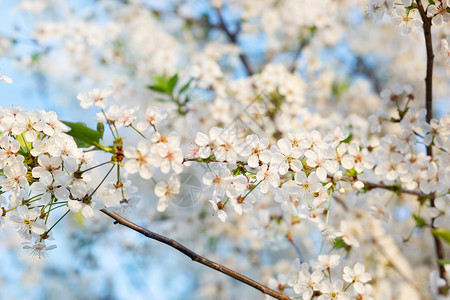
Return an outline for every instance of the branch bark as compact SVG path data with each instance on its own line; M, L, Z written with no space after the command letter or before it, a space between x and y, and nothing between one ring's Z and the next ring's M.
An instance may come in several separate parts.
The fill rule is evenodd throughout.
M366 187L370 190L375 189L382 189L389 190L394 192L395 188L394 186L390 186L382 183L375 183L366 181L362 181ZM423 193L419 191L410 190L404 189L399 189L399 192L402 193L418 196L420 198L426 197L428 196L429 197L430 195Z
M433 89L432 85L433 81L432 77L433 75L433 68L434 56L432 42L431 25L432 27L432 18L427 17L426 9L425 11L421 0L416 0L417 6L423 23L423 27L427 58L427 62L425 82L426 91L425 94L426 122L429 124L433 116L432 97L432 93ZM433 234L432 234L434 241L436 251L436 255L439 260L445 259L445 254L443 245L440 239ZM444 265L438 263L440 277L444 279L447 284L443 287L439 291L442 295L448 287L447 274ZM426 154L433 159L433 151L431 143L430 145L426 147ZM430 203L431 207L435 207L435 197L433 194L430 199ZM432 224L432 228L435 228L433 224L435 218L431 220Z
M108 211L106 208L99 210L116 221L115 224L120 224L133 230L149 238L165 244L179 251L190 258L194 261L225 274L250 286L260 291L277 299L286 300L290 300L290 298L286 295L271 289L241 274L226 267L201 256L189 249L174 240L162 235L157 234L128 220L113 212Z

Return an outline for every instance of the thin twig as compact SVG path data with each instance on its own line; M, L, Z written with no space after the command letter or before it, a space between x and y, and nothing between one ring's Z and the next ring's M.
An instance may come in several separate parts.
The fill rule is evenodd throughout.
M423 292L419 286L408 276L402 272L402 270L398 268L394 261L391 260L388 256L383 249L383 248L375 238L373 238L373 243L374 245L378 250L385 258L396 272L399 274L402 279L412 287L421 295L422 299L428 299L423 293Z
M376 183L365 181L361 181L365 186L368 190L377 189L382 189L389 190L394 192L397 191L401 193L409 194L417 196L421 198L429 196L427 197L431 196L429 195L419 191L403 189L398 189L394 186L388 185L381 183Z
M310 43L311 39L312 38L308 38L306 39L301 41L299 45L299 46L294 54L294 56L292 61L288 70L289 70L290 73L294 73L296 69L296 62L304 48Z
M137 225L115 213L109 211L105 208L99 210L115 220L115 224L120 224L140 233L148 238L156 240L169 246L181 252L196 262L223 273L252 287L258 290L277 299L290 300L288 296L267 287L249 278L226 267L203 257L170 238L160 235L138 225Z
M238 45L238 37L240 29L240 25L236 31L232 33L231 33L224 21L221 10L219 8L215 8L219 18L219 26L226 35L228 37L229 41L236 45ZM253 76L254 72L249 63L249 61L247 55L243 53L239 53L239 57L247 72L249 76Z

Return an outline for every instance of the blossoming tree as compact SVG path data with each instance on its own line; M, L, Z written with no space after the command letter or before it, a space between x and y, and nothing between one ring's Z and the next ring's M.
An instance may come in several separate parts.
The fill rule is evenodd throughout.
M0 111L0 227L16 229L25 250L41 259L59 244L55 228L74 234L97 235L119 230L126 236L132 230L175 249L193 260L237 280L231 284L223 274L202 280L196 297L208 299L239 299L243 290L252 288L277 299L443 299L449 296L450 196L450 116L446 110L449 98L450 53L448 46L450 10L449 1L404 0L336 1L287 0L281 1L173 1L163 5L149 1L102 1L80 7L68 1L19 1L16 12L32 24L31 33L18 26L15 34L0 36L0 53L65 90L65 95L84 109L96 111L96 127L78 122L95 120L60 120L54 111L23 110L4 99ZM225 244L233 255L225 260L220 254L218 246ZM21 80L4 75L0 77L3 87ZM32 47L23 52L20 47L32 43Z

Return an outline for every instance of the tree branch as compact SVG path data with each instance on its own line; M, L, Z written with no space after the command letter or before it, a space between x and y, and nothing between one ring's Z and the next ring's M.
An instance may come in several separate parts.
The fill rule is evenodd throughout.
M231 42L236 45L238 45L238 34L240 30L240 25L238 28L235 32L231 33L226 25L224 20L220 9L216 7L216 11L218 15L219 19L219 28L225 33L229 40ZM241 53L240 52L239 57L247 72L249 76L253 76L254 72L249 63L247 55Z
M433 116L432 102L432 84L433 68L434 56L432 42L431 28L432 24L431 19L426 16L426 12L422 4L422 0L416 0L418 8L421 18L423 22L423 28L424 32L425 42L427 57L427 62L425 82L426 88L425 102L426 112L426 120L429 124ZM432 156L432 145L427 146L427 155Z
M114 224L118 223L135 231L151 239L153 239L165 244L179 251L190 258L194 261L225 274L250 286L261 291L261 292L271 296L277 299L286 300L291 300L288 296L267 287L249 278L226 267L203 257L197 254L174 240L164 236L160 235L138 225L137 225L115 213L109 211L105 208L99 210L115 220Z
M382 246L383 245L380 245L378 240L374 238L372 238L374 246L385 258L389 263L389 264L405 282L415 289L422 298L423 299L427 299L426 295L425 295L421 289L408 274L403 273L403 272L397 265L394 261L392 261L384 250Z
M360 181L363 182L365 186L368 190L377 189L382 189L389 190L393 192L397 191L401 193L409 194L417 196L420 198L426 197L430 197L430 195L418 191L403 189L399 189L395 186L388 185L381 183L376 183L365 181Z
M426 50L427 58L427 64L425 82L426 91L425 96L426 118L426 122L429 124L433 116L432 97L432 89L433 91L432 83L434 55L433 51L431 30L432 22L432 18L427 17L426 13L421 0L416 0L418 9L423 22L423 26ZM438 237L432 234L434 241L436 251L436 255L439 260L445 259L445 254L442 242ZM446 283L445 286L440 288L439 291L443 295L448 288L448 284L445 268L443 264L438 264L440 277L444 279ZM431 144L426 147L426 154L433 159L433 150ZM435 195L433 194L430 199L430 206L435 208ZM435 218L432 218L432 228L435 228L434 223Z
M290 66L288 69L290 73L294 73L296 69L296 63L301 53L306 46L308 46L311 41L311 38L307 38L304 40L300 41L300 43L295 53L294 54L292 61L290 64Z

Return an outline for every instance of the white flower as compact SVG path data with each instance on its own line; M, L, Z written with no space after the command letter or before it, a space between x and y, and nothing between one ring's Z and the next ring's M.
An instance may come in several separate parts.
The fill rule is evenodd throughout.
M247 187L248 182L246 177L241 174L237 176L230 176L226 178L225 179L227 190L226 188L226 193L228 197L232 198L236 198L241 195L243 194Z
M408 12L404 7L397 7L394 12L394 15L392 16L392 20L395 25L400 25L402 34L407 34L411 32L412 26L418 27L418 26L422 25L422 20L421 20L417 9L413 9Z
M21 113L23 112L21 112L17 114L15 119L16 123L16 130L20 132L17 134L21 134L24 130L25 132L25 139L29 142L34 142L37 138L37 133L36 131L38 126L36 125L38 124L40 120L40 116L38 112L32 111L34 112Z
M319 270L314 271L312 274L307 270L301 270L298 275L298 279L297 283L293 287L295 294L301 294L303 300L308 300L312 297L314 290L319 290L321 281L324 276L323 271Z
M388 11L388 7L385 6L383 2L380 2L380 0L370 0L369 4L367 6L366 12L369 17L374 21L376 22L381 20L386 12Z
M32 176L39 179L44 172L51 176L53 172L60 169L61 167L62 161L60 157L50 157L47 155L43 155L43 154L38 156L38 162L39 166L32 169Z
M372 277L370 273L365 272L365 268L363 264L359 263L356 263L353 269L348 266L345 266L343 270L344 274L343 275L344 282L345 281L349 283L353 283L353 286L355 290L358 294L364 294L365 291L363 283L370 281Z
M435 218L433 224L435 227L440 228L449 228L450 226L450 203L449 199L450 197L447 193L446 197L442 197L435 199L434 206L429 209L431 217Z
M153 175L153 169L155 162L155 158L151 156L150 149L150 143L146 140L142 140L138 142L137 149L133 147L127 147L124 151L125 157L128 159L125 163L124 168L128 173L133 174L139 172L139 175L144 179L150 179Z
M448 66L450 66L450 51L449 47L448 42L446 39L442 39L441 42L440 53L443 59L445 64Z
M318 261L316 264L315 269L318 270L328 270L333 268L339 265L340 261L340 256L336 254L332 254L334 255L319 255L318 257Z
M94 105L102 109L106 108L106 102L105 98L106 98L111 95L113 91L113 87L111 87L104 89L100 89L96 88L90 91L86 92L82 92L77 94L77 98L80 102L80 106L85 109L89 108Z
M218 218L223 222L225 222L228 216L224 210L224 205L220 199L214 194L213 196L213 200L209 200L209 201L212 205L215 213L216 213Z
M57 199L63 201L68 200L69 196L69 192L67 188L69 184L70 177L64 173L59 173L57 176L53 177L50 172L42 172L38 182L34 182L31 186L32 193L35 195L42 194L41 198L43 203L47 203L51 200L53 196Z
M331 147L336 148L339 144L342 140L343 141L348 138L349 134L349 131L342 126L338 126L333 132L333 134L328 137L328 139L331 143Z
M321 286L320 291L323 294L318 297L318 300L345 300L350 299L348 295L348 294L343 291L343 281L341 280L337 280L331 283L328 281L324 281Z
M272 278L269 278L267 286L272 289L275 290L277 290L283 293L285 291L287 284L288 276L285 274L278 274L277 279L270 277ZM266 299L269 300L273 297L267 296L266 295Z
M295 181L300 187L299 192L299 196L300 200L304 200L304 201L308 202L312 200L313 196L312 194L318 192L322 186L319 179L316 174L315 172L310 173L307 178L305 173L302 171L296 173L294 177Z
M253 168L259 167L259 161L260 161L266 164L270 162L271 154L269 150L267 150L268 144L268 140L264 138L260 139L257 135L254 134L247 136L246 141L249 147L243 151L242 156L249 156L248 161L248 165Z
M26 178L27 170L25 166L19 161L13 165L9 165L4 167L4 172L5 178L1 179L0 184L5 191L14 190L18 190L19 188L23 188L28 191L29 186L28 182Z
M12 226L18 228L19 234L22 238L27 239L31 238L33 234L37 236L41 235L46 231L46 226L42 219L37 219L41 215L41 211L37 208L29 209L25 206L19 206L10 217L9 221Z
M92 218L95 214L93 209L95 205L95 203L90 195L94 190L89 190L84 186L82 185L72 186L71 193L73 199L68 199L68 207L71 211L75 212L82 211L82 215L86 218Z
M58 246L54 245L46 246L44 242L37 242L33 244L29 242L24 242L23 244L22 242L23 248L23 249L27 250L32 256L37 256L40 258L45 258L47 254L46 255L46 251L52 250L56 248Z
M2 81L9 84L12 84L13 82L11 78L5 75L1 75L0 78L0 82Z
M125 105L120 107L116 105L112 105L114 106L109 107L107 111L103 112L97 113L97 122L108 122L115 125L114 126L118 129L124 126L128 127L133 122L137 119L135 113L139 108L137 107L126 109L127 107Z
M161 212L166 210L166 209L169 204L170 199L172 198L180 192L180 186L181 186L179 177L175 175L172 175L169 179L168 184L163 181L158 182L155 187L154 191L157 197L159 197L158 205L157 206L157 210Z
M257 181L262 181L260 184L260 188L263 193L267 193L269 189L269 185L273 186L274 187L279 187L280 183L280 177L278 173L278 168L274 165L271 164L270 167L266 164L265 164L261 167L260 171L257 172L256 177Z
M390 157L384 160L381 164L377 165L374 171L376 175L382 176L388 180L391 181L396 180L399 176L407 173L408 171L408 167L406 163L399 161L403 158L402 157L401 155L395 155L399 153L393 153Z
M366 169L371 169L373 166L373 162L368 157L369 153L366 148L360 151L357 143L351 142L347 149L348 154L344 155L341 161L342 166L346 169L350 169L355 168L355 172L362 173Z
M279 170L279 174L284 175L288 172L289 168L296 172L300 171L302 169L302 165L298 158L304 153L300 147L293 147L291 143L288 139L280 139L277 143L277 147L273 147L271 148L273 155L272 159L272 163L278 164Z
M304 155L307 159L306 162L308 166L312 167L316 167L316 171L317 177L321 180L319 181L325 182L327 178L327 169L331 173L332 173L336 172L339 166L338 165L336 161L326 160L325 152L322 150L317 150L317 152L311 150L307 150Z
M229 181L225 179L229 176L230 176L230 172L228 168L220 167L214 172L209 172L204 175L202 181L206 186L211 186L211 188L206 190L207 193L209 189L213 189L215 195L220 196L224 195L227 190L229 183L228 184Z
M17 154L20 149L20 143L16 140L9 141L9 139L7 135L3 135L5 136L0 137L0 170L1 168L2 170L5 165L10 165L14 164L17 156Z
M38 131L42 132L49 136L51 136L65 132L67 130L67 126L62 123L59 119L57 115L54 111L47 112L43 111L40 111L41 117L40 116L40 121L33 126L34 129ZM65 139L70 138L67 135ZM64 137L61 134L60 138Z
M238 157L237 155L236 140L237 136L236 135L236 130L227 129L226 130L222 130L221 134L216 137L215 141L214 154L215 158L219 161L226 161L229 163L235 163Z
M154 127L167 117L167 113L163 108L155 106L148 107L145 113L145 121L137 122L139 123L135 126L139 131L143 131L147 129L149 125L153 126Z
M182 151L180 147L180 136L172 136L167 137L167 142L161 142L156 145L151 149L151 153L154 154L154 163L160 168L162 173L167 174L172 169L176 174L180 174L183 169L182 161L183 163L183 156Z
M429 5L427 9L427 16L431 18L434 25L441 25L443 21L444 22L449 22L450 20L450 14L447 10L448 4L448 0L445 0L441 1L436 1L435 5Z

